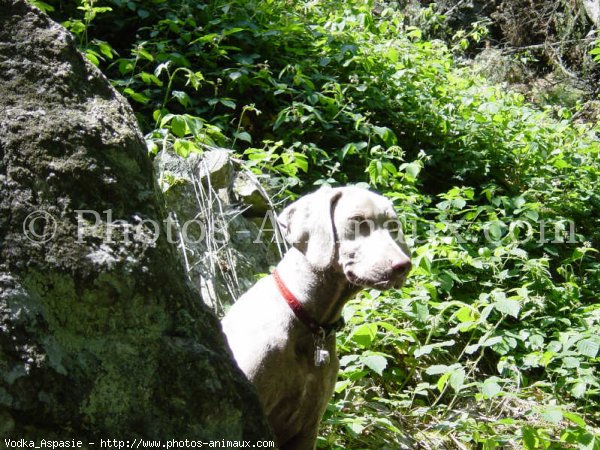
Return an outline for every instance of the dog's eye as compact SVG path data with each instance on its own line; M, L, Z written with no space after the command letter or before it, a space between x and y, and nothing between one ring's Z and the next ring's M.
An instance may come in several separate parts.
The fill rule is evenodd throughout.
M365 220L363 220L360 224L360 234L363 236L367 236L371 234L374 229L374 225L373 221Z
M349 228L354 236L367 236L371 234L375 228L375 224L374 221L367 219L362 216L357 216L349 219Z
M397 219L391 219L384 222L383 226L392 236L393 237L398 237L400 234L402 229L401 225Z

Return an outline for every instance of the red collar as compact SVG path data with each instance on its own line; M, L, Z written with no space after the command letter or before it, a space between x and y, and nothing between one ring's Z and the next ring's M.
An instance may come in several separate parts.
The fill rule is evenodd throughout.
M284 283L276 269L272 272L277 288L298 319L315 334L327 336L341 329L344 325L344 320L342 317L337 321L331 324L322 325L313 319L302 305L290 291Z

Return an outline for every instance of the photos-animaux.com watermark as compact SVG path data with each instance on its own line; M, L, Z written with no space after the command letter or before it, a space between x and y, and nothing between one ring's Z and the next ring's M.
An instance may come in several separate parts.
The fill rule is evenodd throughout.
M574 221L558 221L540 220L533 222L518 220L507 223L498 221L476 224L481 227L477 232L469 231L473 224L464 220L448 221L408 221L403 223L399 220L393 219L382 223L366 220L355 221L355 230L357 234L385 228L398 241L419 245L441 236L451 238L458 244L477 243L497 243L507 239L520 244L535 242L539 244L550 243L577 244ZM88 237L93 236L100 239L107 244L137 242L141 241L154 243L163 235L169 243L192 245L201 243L208 237L218 243L225 244L231 241L230 231L224 229L214 230L208 227L208 223L200 218L179 222L172 212L163 222L135 215L128 219L113 219L113 209L108 209L101 212L86 209L73 211L77 227L75 243L84 243ZM29 214L23 222L23 232L26 238L35 243L46 243L54 239L58 230L58 221L49 211L37 210ZM253 243L259 244L282 240L277 224L276 216L273 211L267 211L260 226L253 237L251 230L239 230L234 233L251 239Z

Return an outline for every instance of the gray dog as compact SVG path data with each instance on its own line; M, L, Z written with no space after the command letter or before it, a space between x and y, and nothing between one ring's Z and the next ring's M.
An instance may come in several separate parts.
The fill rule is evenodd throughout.
M339 367L335 346L335 332L343 323L341 316L343 305L363 287L382 289L401 287L411 267L408 251L397 225L397 217L389 200L377 194L355 187L332 188L324 187L291 204L281 214L278 220L285 239L293 245L271 275L262 279L234 304L221 322L237 363L256 387L272 428L282 450L314 450L320 421L333 391Z

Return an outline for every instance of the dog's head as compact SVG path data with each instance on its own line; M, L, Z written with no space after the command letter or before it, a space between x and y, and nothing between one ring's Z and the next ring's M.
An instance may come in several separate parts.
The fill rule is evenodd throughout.
M304 254L308 261L318 270L334 270L341 271L349 282L358 286L385 289L402 286L411 268L408 246L406 246L399 222L391 202L387 198L369 191L355 187L332 188L323 187L317 191L301 198L287 207L279 216L278 221L285 239Z

